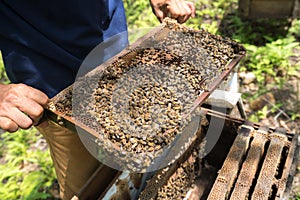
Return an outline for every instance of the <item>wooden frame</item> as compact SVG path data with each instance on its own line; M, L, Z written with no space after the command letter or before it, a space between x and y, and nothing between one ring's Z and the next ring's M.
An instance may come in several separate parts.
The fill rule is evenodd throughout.
M239 0L239 12L240 16L247 18L285 18L289 17L298 18L300 17L300 5L299 0Z

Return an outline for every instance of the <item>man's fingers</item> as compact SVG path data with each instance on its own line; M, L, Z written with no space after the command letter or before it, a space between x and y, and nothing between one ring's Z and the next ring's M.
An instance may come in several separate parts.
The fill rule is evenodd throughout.
M191 12L191 17L195 17L196 15L196 11L195 6L192 2L188 1L187 0L186 5L190 8Z
M178 6L178 2L173 0L166 0L166 6L169 17L176 19L180 16L181 12L180 9L181 11L179 4Z
M165 17L169 17L175 19L180 23L184 23L186 21L191 17L195 17L195 7L193 2L182 0L164 0L166 1L160 0L153 0L149 1L151 2L152 9L159 20L161 23Z
M49 99L47 95L40 91L34 88L33 87L29 97L30 98L41 105L44 106L49 102Z
M48 97L42 92L29 86L22 84L10 84L6 85L0 84L0 109L1 125L0 123L1 128L7 130L11 132L20 128L26 129L33 125L38 124L43 114L44 107L49 101Z
M190 8L187 4L183 3L181 9L182 9L181 13L182 13L177 19L179 23L183 23L185 22L189 19L192 14L192 10Z
M0 128L4 130L9 132L13 132L17 131L19 127L18 126L15 122L8 118L4 117L0 117Z
M28 115L33 122L33 124L37 124L42 116L44 111L44 108L38 103L30 99L24 99L22 105L21 103L19 107L18 106L19 110L20 110Z
M18 109L16 108L12 108L9 113L6 114L8 115L4 117L7 117L17 124L20 128L24 129L28 129L29 127L33 125L33 121L29 116L22 112Z
M193 3L188 1L176 0L166 0L167 9L169 13L171 18L178 19L176 20L180 23L183 23L189 19L190 17L195 15L195 8Z
M0 113L0 117L5 119L6 118L10 120L11 121L5 120L3 121L4 125L1 125L0 123L1 128L6 129L4 130L8 129L11 130L11 128L7 128L15 125L13 124L15 124L19 127L25 129L29 128L33 123L33 120L26 114L20 110L16 107L8 107L8 105L3 105L3 106ZM2 127L3 126L5 127Z
M18 86L14 90L16 91L7 94L6 98L7 98L5 103L2 103L1 110L1 116L9 117L18 124L20 124L22 128L28 128L28 125L33 123L37 125L42 115L44 110L43 106L48 102L48 97L41 92L33 88L23 85Z
M158 9L155 10L156 16L161 23L166 16L167 18L165 10L164 8L161 9L164 9L164 10Z
M38 103L41 105L45 106L48 102L49 100L47 96L47 95L40 91L36 89L26 85L22 84L18 84L18 87L20 87L16 89L19 91L23 91L23 95L28 98L29 98Z

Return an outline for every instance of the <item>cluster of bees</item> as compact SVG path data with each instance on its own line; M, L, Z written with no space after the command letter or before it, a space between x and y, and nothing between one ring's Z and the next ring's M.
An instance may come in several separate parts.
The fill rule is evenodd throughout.
M168 199L184 199L186 196L191 187L192 187L197 174L198 168L200 167L199 163L196 162L197 156L193 155L188 160L181 164L181 165L176 171L168 180L165 185L159 188L157 195L155 199L159 200ZM193 152L196 153L196 151Z
M173 166L164 168L158 172L149 180L148 180L145 188L142 192L139 197L140 200L145 199L157 200L170 199L187 199L190 193L195 187L196 181L202 173L202 158L205 153L205 148L206 140L204 139L198 141L194 148L189 152L187 152L188 157L185 161L180 164L174 171Z
M185 117L191 109L196 98L204 91L208 91L212 82L220 75L227 65L239 52L231 41L211 34L203 30L194 31L176 23L167 23L161 31L145 40L137 47L117 58L103 70L97 70L77 80L64 98L56 103L56 108L70 117L99 133L99 137L96 142L108 156L115 155L122 165L127 164L126 169L135 170L147 168L155 157L162 154L164 148L168 147L176 137L180 135L185 125L189 123L190 118Z

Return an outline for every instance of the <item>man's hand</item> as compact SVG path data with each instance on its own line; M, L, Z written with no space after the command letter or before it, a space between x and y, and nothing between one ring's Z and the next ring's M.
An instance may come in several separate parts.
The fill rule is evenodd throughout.
M29 86L22 84L10 84L6 85L0 84L0 128L10 132L16 132L19 128L26 129L33 125L38 124L43 114L44 108L48 101L48 97L42 92Z
M150 0L151 5L154 13L161 23L165 17L169 17L175 19L180 23L184 23L185 22L191 17L195 17L195 7L193 3L189 1L181 0Z

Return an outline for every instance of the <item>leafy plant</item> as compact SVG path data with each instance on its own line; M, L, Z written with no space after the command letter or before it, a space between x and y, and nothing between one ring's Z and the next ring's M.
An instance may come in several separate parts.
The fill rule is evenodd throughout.
M124 5L126 12L128 27L130 30L135 29L153 27L159 25L159 21L157 19L155 15L153 15L151 7L149 3L149 1L124 0Z
M0 53L0 83L6 83L4 84L9 83L9 81L5 71L2 57L1 52Z
M52 163L48 149L31 148L43 137L33 128L26 130L20 130L14 133L9 133L7 132L1 135L1 142L0 146L1 150L1 160L4 163L0 165L0 199L26 199L30 200L35 199L46 199L51 196L47 191L52 184L55 176Z
M267 39L271 41L264 46L260 47L254 46L256 45L244 44L246 48L248 53L247 60L245 61L245 65L248 71L252 71L256 76L257 80L262 88L266 84L266 79L271 76L276 83L280 83L281 80L287 77L282 77L278 76L277 71L281 70L285 71L287 75L293 74L296 68L289 63L289 57L293 55L293 49L299 46L299 42L295 41L293 37L279 39L272 41L272 37Z
M289 29L289 33L299 39L300 37L300 19L296 19L294 20L293 20L291 24L291 28Z
M266 117L268 113L268 107L266 106L265 105L262 109L255 113L249 116L249 120L254 122L258 122L263 119L266 118Z

